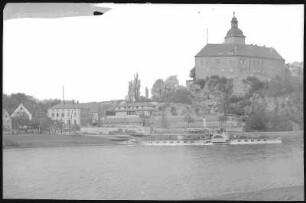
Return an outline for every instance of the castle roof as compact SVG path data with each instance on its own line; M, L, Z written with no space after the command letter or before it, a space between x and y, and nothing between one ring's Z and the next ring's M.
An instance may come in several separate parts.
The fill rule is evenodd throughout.
M226 37L224 38L239 37L245 38L245 36L243 34L242 29L241 31L238 27L238 21L236 17L235 18L235 13L234 11L233 17L231 21L231 28L227 33Z
M208 44L194 57L219 57L236 56L240 56L256 58L264 58L273 59L284 60L284 58L273 48L263 47L255 45L237 44Z

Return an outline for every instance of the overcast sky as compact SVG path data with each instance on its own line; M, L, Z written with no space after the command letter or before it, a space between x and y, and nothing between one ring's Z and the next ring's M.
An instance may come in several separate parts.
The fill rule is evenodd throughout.
M65 88L65 99L75 99L81 102L102 101L117 99L124 99L128 90L128 82L133 79L133 75L138 72L141 82L141 94L145 94L145 87L151 88L154 82L159 78L165 79L169 76L176 75L183 86L189 78L189 72L194 66L194 56L206 45L206 28L208 28L208 43L223 43L226 33L230 28L230 22L235 11L239 27L246 37L246 43L275 48L287 62L303 61L304 13L303 5L197 5L119 4L97 4L113 9L101 16L91 16L50 19L13 19L4 21L3 51L3 91L7 94L22 92L39 99L62 98L62 84Z

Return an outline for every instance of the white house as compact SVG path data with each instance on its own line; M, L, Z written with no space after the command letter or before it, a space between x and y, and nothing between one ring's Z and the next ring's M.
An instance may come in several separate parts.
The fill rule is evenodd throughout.
M3 124L2 128L8 130L12 129L12 121L10 116L7 110L3 109L2 112L3 121L2 119Z
M56 105L48 109L48 117L52 119L53 120L57 120L69 125L71 124L75 124L80 126L84 126L89 124L90 122L91 124L92 115L89 108L84 106L80 104L72 103L63 103Z
M15 110L11 115L12 118L17 117L18 117L23 114L24 114L30 119L28 120L32 120L32 116L33 117L29 110L21 103Z

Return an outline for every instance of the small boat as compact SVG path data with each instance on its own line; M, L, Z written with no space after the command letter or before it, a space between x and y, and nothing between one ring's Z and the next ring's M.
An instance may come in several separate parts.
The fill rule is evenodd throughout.
M227 142L231 139L229 139L229 135L225 132L221 133L215 134L211 137L211 142L216 144L219 143L223 143L221 144L227 143L229 143Z
M118 135L117 136L113 136L108 138L109 140L114 141L127 141L131 139L131 138L132 137L128 136L120 135L122 136Z

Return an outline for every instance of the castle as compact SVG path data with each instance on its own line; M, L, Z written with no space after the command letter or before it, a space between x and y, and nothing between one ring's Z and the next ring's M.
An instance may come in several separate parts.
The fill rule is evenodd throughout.
M234 91L238 94L241 89L239 86L239 81L248 77L256 77L261 80L269 80L276 75L285 69L285 59L273 48L264 47L245 43L245 37L242 31L238 27L238 21L234 14L231 23L231 29L228 31L222 44L207 44L195 57L194 77L193 81L187 81L187 86L192 82L215 75L222 77L230 78L234 79Z

